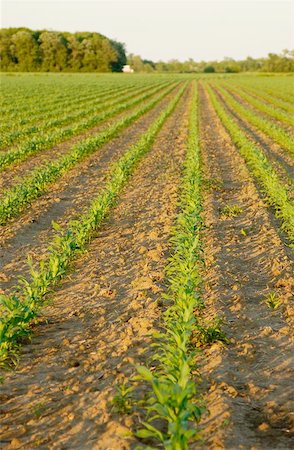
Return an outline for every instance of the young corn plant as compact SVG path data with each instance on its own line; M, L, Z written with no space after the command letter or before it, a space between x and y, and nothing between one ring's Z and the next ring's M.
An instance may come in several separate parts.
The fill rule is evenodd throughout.
M232 218L236 217L242 213L242 208L237 205L225 205L220 211L221 216L227 217L228 218Z
M134 386L129 386L125 383L121 383L116 386L117 393L116 394L113 398L111 402L112 404L112 409L116 412L120 414L129 414L132 410L133 397L132 395L134 390Z
M271 292L265 296L264 301L267 306L272 309L275 310L281 305L282 301L275 292Z

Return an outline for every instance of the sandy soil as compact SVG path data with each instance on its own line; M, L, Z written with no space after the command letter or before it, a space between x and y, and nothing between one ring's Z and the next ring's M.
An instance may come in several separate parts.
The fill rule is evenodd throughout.
M293 346L290 326L293 321L293 306L291 302L291 289L293 283L290 261L277 231L270 212L265 206L241 157L213 111L207 97L201 88L201 134L205 175L208 181L204 205L206 228L204 235L206 268L204 273L206 313L207 320L216 315L224 319L223 329L230 340L230 345L216 343L204 349L199 365L203 378L203 392L210 414L204 417L202 424L205 439L202 447L206 449L244 449L257 450L291 449L290 437L293 424ZM271 292L275 292L281 303L276 310L269 308L263 299ZM226 205L238 205L241 209L240 214L232 218L223 216L222 209Z
M115 414L109 402L114 394L116 383L128 377L134 371L132 363L145 362L149 352L143 352L150 343L150 332L156 325L160 312L156 301L164 287L163 272L167 257L169 232L177 209L178 187L187 134L187 106L188 98L186 94L161 131L149 154L142 160L115 208L97 236L92 242L87 253L77 261L75 272L68 276L53 297L51 306L44 310L48 323L38 326L31 344L23 346L20 364L14 372L8 374L1 391L2 432L2 448L111 449L126 449L135 447L135 440L123 438L127 429L137 422L136 416L122 416Z

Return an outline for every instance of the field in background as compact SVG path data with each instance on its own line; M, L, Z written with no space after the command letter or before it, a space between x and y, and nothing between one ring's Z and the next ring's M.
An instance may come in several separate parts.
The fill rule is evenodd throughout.
M161 448L174 449L223 448L290 449L291 423L291 371L293 308L291 303L294 215L293 189L294 121L293 75L241 75L1 74L0 171L0 340L2 436L0 448L93 448L102 449Z

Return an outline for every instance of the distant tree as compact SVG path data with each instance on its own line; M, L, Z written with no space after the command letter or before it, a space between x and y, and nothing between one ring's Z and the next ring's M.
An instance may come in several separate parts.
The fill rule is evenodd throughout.
M96 52L98 64L97 65L97 71L102 72L111 72L112 70L112 64L116 62L117 60L117 54L111 43L107 38L103 37L102 38L99 43L99 40L97 40L97 45Z
M144 64L140 56L133 54L129 54L127 57L127 64L131 66L134 70L136 72L144 72Z
M167 72L168 70L168 64L166 62L160 61L156 63L155 62L155 67L156 71L161 72Z
M142 61L145 66L147 65L152 67L152 69L155 69L155 63L151 60L143 59Z
M215 67L211 65L209 65L205 67L204 68L203 72L206 73L214 73L215 71Z
M9 29L1 29L0 32L0 52L1 70L15 70L15 66L17 65L17 58L12 54L11 49L11 39L14 33L14 32Z
M40 36L40 47L42 62L42 71L61 71L67 67L67 48L64 41L58 32L52 32L44 31Z
M111 64L116 61L117 55L114 49L111 44L107 39L96 33L94 35L87 38L82 41L81 45L83 52L83 71L111 72Z
M83 50L81 44L81 42L77 39L76 35L70 35L67 37L68 59L68 69L74 71L78 71L82 69L83 63Z
M292 52L286 49L279 55L273 53L269 53L262 67L262 71L271 72L294 72L294 65L293 50Z
M111 63L111 68L113 72L121 72L123 67L123 66L127 64L127 59L125 51L125 46L124 44L114 40L111 40L110 42L112 46L116 53L116 60Z
M112 41L98 33L83 32L79 33L58 32L43 30L34 31L24 28L0 29L0 61L2 70L31 71L37 70L46 71L87 71L108 72L114 70L120 71L126 60L124 45L116 41Z
M19 71L33 71L37 69L38 59L38 47L32 35L29 31L19 31L11 37L11 44L10 49L13 61L17 62L17 67Z
M262 60L258 59L255 59L251 57L247 57L246 60L242 61L239 62L239 63L241 67L241 71L248 71L252 72L260 70L260 67L261 69L263 63Z

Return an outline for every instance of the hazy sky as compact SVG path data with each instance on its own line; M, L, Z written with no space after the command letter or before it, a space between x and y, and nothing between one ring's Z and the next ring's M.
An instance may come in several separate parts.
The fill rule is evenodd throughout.
M196 60L220 59L226 56L237 58L244 58L249 55L255 57L264 56L270 52L280 52L283 48L294 49L294 1L242 0L227 1L219 0L194 1L146 0L127 1L123 0L78 0L2 0L1 27L13 27L24 26L34 29L44 28L63 31L96 31L125 43L129 53L139 54L146 59L159 60L168 60L173 58L184 60L190 57Z

